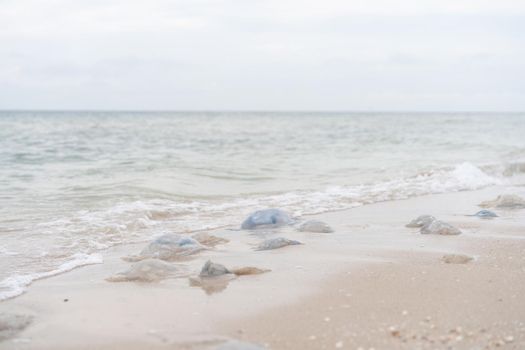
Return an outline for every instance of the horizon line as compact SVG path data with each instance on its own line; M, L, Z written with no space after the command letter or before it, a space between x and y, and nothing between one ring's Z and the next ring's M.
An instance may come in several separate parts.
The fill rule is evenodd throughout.
M378 113L511 113L516 114L525 113L525 111L513 110L350 110L334 110L314 109L310 110L292 109L269 109L265 110L261 109L59 109L49 109L51 108L37 109L32 108L28 109L10 108L6 109L0 108L0 112L119 112L142 113L148 112L157 113L367 113L371 114Z

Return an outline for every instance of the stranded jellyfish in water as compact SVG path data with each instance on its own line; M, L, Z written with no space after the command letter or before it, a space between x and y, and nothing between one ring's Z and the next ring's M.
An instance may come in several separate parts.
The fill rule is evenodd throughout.
M332 233L333 229L326 223L318 220L310 220L305 222L299 226L298 230L302 232L323 233Z
M131 256L124 259L128 261L138 261L149 258L159 259L167 261L173 261L201 251L205 249L197 240L183 235L175 234L167 234L157 238L142 250L138 256Z
M126 282L130 281L145 282L157 282L167 278L181 277L186 274L180 268L161 260L155 259L145 259L134 264L127 270L119 273L111 277L107 278L107 281L114 282Z
M291 240L283 237L276 237L278 238L274 238L268 239L260 243L256 249L257 250L269 250L281 248L290 245L298 245L303 244L300 242L295 240Z
M278 209L266 209L257 211L248 216L241 225L241 229L249 230L254 229L261 227L274 227L292 224L293 222L292 218L288 214L282 210Z

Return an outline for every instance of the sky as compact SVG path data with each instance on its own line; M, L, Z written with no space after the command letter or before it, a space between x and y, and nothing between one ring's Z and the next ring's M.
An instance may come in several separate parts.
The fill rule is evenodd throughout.
M525 0L371 0L319 1L266 0L0 0L0 109L175 110L324 110L357 111L525 111Z

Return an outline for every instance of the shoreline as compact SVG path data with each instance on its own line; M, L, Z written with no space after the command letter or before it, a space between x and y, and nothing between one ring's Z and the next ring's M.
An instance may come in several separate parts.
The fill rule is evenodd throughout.
M159 283L110 283L104 279L130 266L120 257L137 253L144 244L122 245L103 252L105 263L81 267L66 273L35 281L23 295L0 302L4 313L30 315L34 321L24 330L0 343L0 349L145 348L207 349L227 339L237 339L269 346L274 349L300 348L309 349L332 348L364 349L453 347L462 348L503 346L517 349L525 345L525 307L520 305L525 289L525 210L506 211L500 218L489 220L463 216L478 211L477 204L509 191L524 196L524 187L495 186L479 190L430 195L401 200L381 202L345 210L307 216L325 221L335 229L335 234L318 234L298 232L291 227L280 228L278 234L302 241L304 245L257 253L251 249L262 238L247 231L214 230L209 232L231 241L180 263L192 274L196 274L207 259L229 266L255 266L272 270L262 275L240 277L230 282L225 290L209 295L198 288L189 286L187 278L165 280ZM460 228L464 233L458 237L420 235L416 229L407 229L404 225L421 214L431 214ZM440 259L444 253L460 253L473 256L475 260L465 265L444 264ZM465 321L460 317L471 313L478 313Z
M182 204L183 210L173 200L135 200L128 203L117 202L86 213L81 210L70 213L60 219L37 224L36 228L28 229L29 238L8 235L6 242L14 242L20 239L30 239L38 247L41 242L42 250L15 244L7 248L0 248L7 255L2 258L18 272L14 275L6 268L0 270L0 301L21 294L33 281L52 276L83 266L98 262L100 258L99 253L116 246L137 243L146 243L163 232L182 232L186 234L216 231L230 228L239 229L231 224L240 222L252 212L262 208L283 207L293 215L307 217L320 214L343 211L366 205L388 201L403 200L413 197L444 193L456 190L468 190L489 185L499 184L502 180L486 174L479 168L465 161L451 168L438 168L433 171L420 173L416 176L402 177L373 184L327 187L321 191L317 190L268 194L254 199L238 198L229 203L222 201L205 203L194 202ZM51 264L41 261L47 265L41 273L38 265L42 255L50 256ZM50 231L44 235L38 234L33 237L31 232L41 230L40 225L47 226ZM55 245L49 245L52 237L59 238L65 233L68 238ZM512 181L521 181L516 176ZM68 232L77 232L69 237ZM68 249L71 244L74 248Z

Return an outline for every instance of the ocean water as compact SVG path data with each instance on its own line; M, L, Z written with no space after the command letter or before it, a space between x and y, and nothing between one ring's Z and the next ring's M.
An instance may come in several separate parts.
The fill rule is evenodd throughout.
M259 208L280 207L297 216L355 207L380 201L401 199L428 194L477 189L493 185L522 181L525 171L525 114L483 113L342 113L300 112L288 113L217 112L13 112L0 111L0 300L20 295L33 280L67 271L82 265L102 262L101 251L115 245L143 241L167 232L186 232L239 225L245 215Z

